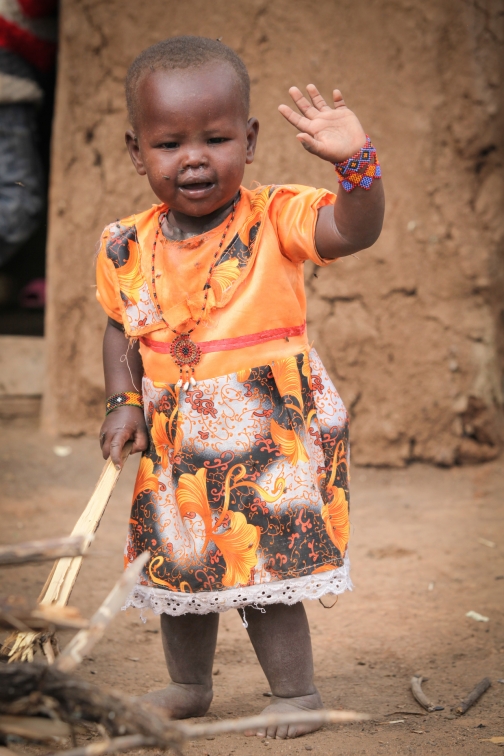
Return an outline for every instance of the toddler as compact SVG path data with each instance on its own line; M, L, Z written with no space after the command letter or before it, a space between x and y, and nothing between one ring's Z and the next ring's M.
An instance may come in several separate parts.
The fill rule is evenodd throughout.
M250 191L241 185L245 166L253 161L259 130L258 120L249 116L249 76L241 59L221 41L187 36L170 38L143 51L127 71L126 91L131 130L126 131L126 144L137 173L146 176L160 204L109 225L103 233L97 265L97 297L108 316L103 349L107 402L100 440L104 456L120 467L122 448L129 439L142 456L136 481L125 556L127 563L147 549L152 555L127 605L160 613L163 645L171 681L167 687L142 698L174 719L205 715L212 701L212 669L220 611L238 609L273 695L267 712L319 709L323 704L314 683L310 633L302 600L340 593L351 587L347 555L349 457L347 412L307 335L303 264L306 260L321 266L374 244L381 230L385 202L376 153L358 120L336 89L330 106L312 84L306 97L294 86L289 92L299 112L280 104L280 114L298 130L297 139L314 156L336 166L339 193L297 185L261 186ZM293 738L317 728L291 725L252 732L261 737Z

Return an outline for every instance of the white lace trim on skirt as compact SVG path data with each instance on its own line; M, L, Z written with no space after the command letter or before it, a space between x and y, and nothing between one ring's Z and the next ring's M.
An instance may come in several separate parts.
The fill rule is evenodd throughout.
M203 591L196 594L177 592L137 584L127 600L123 610L132 607L144 610L149 608L156 614L166 613L175 616L189 613L198 614L214 613L255 604L264 605L279 603L291 605L306 599L318 599L327 594L337 595L352 589L349 558L345 557L343 566L334 570L304 576L297 578L217 591Z

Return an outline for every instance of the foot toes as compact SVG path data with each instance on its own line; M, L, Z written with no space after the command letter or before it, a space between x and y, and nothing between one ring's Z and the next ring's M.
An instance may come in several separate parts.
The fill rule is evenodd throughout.
M281 725L276 728L276 736L274 736L278 739L285 739L289 737L288 733L289 727L286 725Z

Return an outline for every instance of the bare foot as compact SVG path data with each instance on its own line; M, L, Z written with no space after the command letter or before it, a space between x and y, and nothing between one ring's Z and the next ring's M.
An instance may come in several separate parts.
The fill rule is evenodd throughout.
M264 709L262 714L286 713L290 713L301 710L304 711L319 710L323 708L323 703L317 690L315 693L309 695L289 698L284 698L273 696L271 704ZM263 738L292 739L313 732L319 729L322 725L296 725L292 724L288 725L271 726L266 729L262 729L255 731L247 731L245 734L249 736L254 735Z
M203 716L208 712L213 696L211 687L200 684L183 684L171 682L166 688L146 694L138 698L138 701L159 713L171 719L180 719Z

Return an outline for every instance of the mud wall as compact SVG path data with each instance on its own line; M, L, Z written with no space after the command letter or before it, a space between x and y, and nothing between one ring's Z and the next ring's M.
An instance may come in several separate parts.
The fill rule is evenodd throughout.
M377 245L318 272L307 266L310 335L323 357L352 415L353 460L361 464L402 465L415 458L442 464L485 460L498 455L501 444L503 295L504 291L502 133L503 2L496 0L252 0L245 2L152 0L140 9L136 0L63 0L57 102L53 144L49 239L48 386L44 403L44 427L63 434L96 433L103 415L101 339L105 318L95 300L93 259L101 229L110 221L144 208L154 201L146 182L135 174L124 147L125 114L122 84L127 65L142 48L164 37L186 32L221 38L243 57L251 72L253 113L262 122L258 155L244 182L293 182L336 188L332 167L304 152L276 110L291 84L317 83L327 97L337 85L374 140L382 163L388 203L385 229Z

